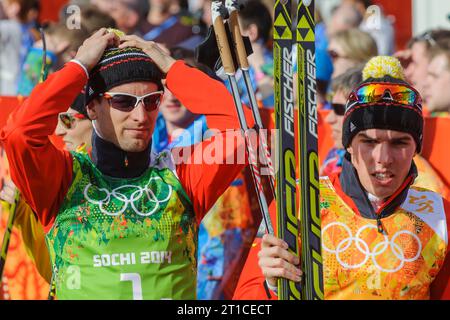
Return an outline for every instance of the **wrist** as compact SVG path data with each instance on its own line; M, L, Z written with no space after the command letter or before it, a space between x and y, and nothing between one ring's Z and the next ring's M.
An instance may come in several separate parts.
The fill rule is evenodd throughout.
M79 65L85 72L87 78L89 78L89 73L88 69L85 64L78 59L75 59L77 58L71 60L68 62L73 62Z
M161 71L165 74L167 74L174 64L175 64L176 60L170 57L168 57L168 58L165 62L161 67Z

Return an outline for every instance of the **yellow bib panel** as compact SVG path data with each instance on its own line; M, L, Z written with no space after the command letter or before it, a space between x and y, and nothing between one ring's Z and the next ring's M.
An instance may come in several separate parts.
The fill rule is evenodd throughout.
M321 178L320 190L322 225L322 250L324 270L324 283L325 299L430 299L429 289L432 282L443 264L447 248L447 228L443 201L439 194L420 188L412 187L408 192L406 200L393 214L381 220L385 234L378 233L376 220L364 218L352 210L337 193L329 178Z

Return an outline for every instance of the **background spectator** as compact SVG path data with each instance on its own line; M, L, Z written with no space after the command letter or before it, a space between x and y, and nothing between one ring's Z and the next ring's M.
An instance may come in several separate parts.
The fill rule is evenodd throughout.
M115 0L110 13L116 24L117 28L121 30L127 34L131 34L136 33L138 28L143 24L147 17L149 10L149 0Z
M248 36L252 45L253 53L247 58L251 67L251 77L255 79L257 96L264 106L272 108L274 106L273 85L273 56L271 44L272 18L268 9L260 0L250 0L243 3L243 8L238 15L243 36Z
M360 24L363 18L359 11L352 5L346 4L341 4L334 9L332 13L331 18L327 26L327 31L329 36L338 32L354 28L357 28Z
M145 40L151 40L162 44L169 48L173 47L195 35L199 30L195 26L197 22L190 16L179 14L180 10L179 2L175 0L150 0L150 10L147 17L147 20L142 23L139 30Z
M6 21L0 21L0 43L1 47L0 54L0 94L9 95L15 95L17 92L18 81L21 68L30 49L35 41L40 37L37 28L37 19L39 12L39 0L1 0L2 11L7 19Z
M394 53L395 35L392 21L387 17L384 14L381 7L377 6L373 6L373 1L369 0L343 0L344 3L353 5L358 11L363 18L359 27L362 30L368 33L373 37L377 44L378 50L378 54L383 55L390 55Z
M367 33L355 28L352 29L344 30L332 35L330 39L328 51L333 63L333 72L332 76L333 78L343 73L348 69L360 63L362 63L377 55L377 47L373 38Z
M449 116L450 108L450 38L449 38L445 47L435 47L430 54L430 62L427 69L428 74L426 80L425 89L424 89L427 102L427 106L432 116Z
M430 61L430 57L429 56L431 48L450 38L450 30L442 29L436 29L427 31L411 39L408 44L405 50L397 52L395 56L399 58L405 70L405 75L411 83L422 95L426 103L427 95L424 94L424 91L427 79L428 65Z
M116 24L114 20L109 13L110 12L106 13L99 9L96 5L88 3L83 3L78 5L81 11L81 26L90 34L103 27L111 28L115 28ZM60 14L60 23L65 23L68 17L67 14L68 14L66 9L63 9Z

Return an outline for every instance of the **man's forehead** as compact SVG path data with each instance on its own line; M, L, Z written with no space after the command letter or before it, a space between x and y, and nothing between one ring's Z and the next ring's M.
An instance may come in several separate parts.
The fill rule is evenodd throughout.
M430 63L430 67L429 65L430 70L442 72L448 70L448 61L446 56L442 53L434 57Z
M122 84L114 87L107 91L112 92L117 92L135 94L141 94L153 92L158 90L158 86L156 83L144 81L137 81L139 82L134 82Z
M369 129L361 131L356 135L358 136L367 137L375 139L402 139L413 138L412 135L406 132L398 131L387 129Z
M427 58L427 49L425 43L421 42L416 42L411 49L412 55L412 57L414 60Z
M332 102L337 103L341 103L345 104L347 102L348 94L347 94L341 89L337 89L332 98Z

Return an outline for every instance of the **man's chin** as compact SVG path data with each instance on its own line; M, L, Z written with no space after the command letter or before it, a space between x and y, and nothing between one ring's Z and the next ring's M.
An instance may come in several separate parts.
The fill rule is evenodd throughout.
M71 143L66 141L64 142L65 146L65 149L70 152L73 151L75 151L76 148L73 147L75 146Z
M147 149L150 143L150 140L133 139L132 141L128 141L121 146L121 149L127 152L141 152Z
M397 188L396 188L392 185L388 186L380 187L375 187L373 191L373 195L381 199L386 199L393 195L396 192Z

